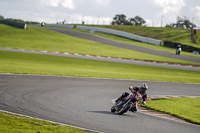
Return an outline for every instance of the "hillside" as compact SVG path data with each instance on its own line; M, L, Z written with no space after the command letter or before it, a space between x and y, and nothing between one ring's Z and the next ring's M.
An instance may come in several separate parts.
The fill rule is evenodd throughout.
M175 63L184 64L188 64L199 65L199 63L197 63L186 61L157 56L130 50L125 49L112 46L104 45L99 43L86 40L69 36L59 33L48 30L43 29L34 27L28 27L26 30L9 26L0 24L0 47L5 48L9 48L24 49L29 50L50 51L55 51L73 53L85 54L94 55L107 56L121 58L126 58L135 59L146 60Z
M97 27L108 28L116 30L118 30L122 31L139 35L152 38L159 39L165 41L169 41L176 42L200 48L200 30L197 30L197 34L196 38L197 44L195 44L191 43L191 30L189 29L185 29L169 28L163 27L165 28L157 27L151 27L133 26L115 25L94 25Z

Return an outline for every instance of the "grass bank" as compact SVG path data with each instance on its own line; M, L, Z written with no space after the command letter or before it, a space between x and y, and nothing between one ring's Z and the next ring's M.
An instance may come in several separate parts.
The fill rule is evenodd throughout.
M38 50L45 51L43 50L52 51L56 51L74 53L86 54L95 55L108 56L124 58L138 59L145 60L149 60L165 62L176 63L185 64L200 65L200 63L196 63L192 62L169 58L152 55L134 51L115 47L110 46L90 41L69 36L59 33L51 31L33 27L28 27L28 29L26 30L21 29L5 25L0 24L0 47L11 48L15 48L31 50Z
M44 121L32 118L29 118L21 116L5 113L0 111L0 132L3 133L85 133L87 132L80 129L69 127L62 125L57 124Z
M200 124L200 107L199 102L200 104L200 98L164 98L160 99L154 99L146 102L148 103L143 107L145 107L156 110L160 111L177 116L180 118L182 118L194 123Z
M196 38L197 44L195 44L191 43L191 30L189 29L171 28L163 27L164 28L158 27L150 27L138 26L134 26L116 25L96 25L94 26L100 27L123 31L139 35L152 38L159 39L165 41L169 41L176 42L189 45L200 48L200 30L197 30L197 34Z
M193 71L173 69L155 67L138 65L108 62L81 59L64 57L45 55L34 54L2 51L0 51L0 73L15 73L30 74L53 75L64 75L71 76L94 77L107 78L130 79L146 80L161 81L178 82L191 83L200 83L200 71Z

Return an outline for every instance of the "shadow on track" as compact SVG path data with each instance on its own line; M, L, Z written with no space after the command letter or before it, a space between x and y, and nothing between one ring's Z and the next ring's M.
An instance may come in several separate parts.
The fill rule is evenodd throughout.
M127 114L119 115L115 113L113 113L109 111L88 111L88 112L101 114L112 115L121 116L126 117L124 116L133 117L133 115Z
M109 111L87 111L89 112L102 114L113 115L117 115Z

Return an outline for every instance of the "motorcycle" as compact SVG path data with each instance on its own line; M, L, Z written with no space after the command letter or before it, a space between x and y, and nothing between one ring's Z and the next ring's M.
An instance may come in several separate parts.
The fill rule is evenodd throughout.
M132 93L130 94L126 97L116 102L111 108L111 112L115 113L115 112L120 115L124 114L125 113L131 109L132 108L137 106L137 102L139 101L142 102L142 97L140 93L139 92L135 92L129 88L129 89Z

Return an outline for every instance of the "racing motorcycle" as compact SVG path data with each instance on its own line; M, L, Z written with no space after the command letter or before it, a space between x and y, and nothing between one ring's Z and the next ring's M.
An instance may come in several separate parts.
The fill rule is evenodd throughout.
M115 113L115 112L120 115L124 114L125 113L131 109L132 108L137 106L137 102L139 101L142 102L142 98L141 94L137 91L138 92L135 92L129 88L129 89L132 93L130 94L126 97L118 101L112 106L111 111L111 112Z

